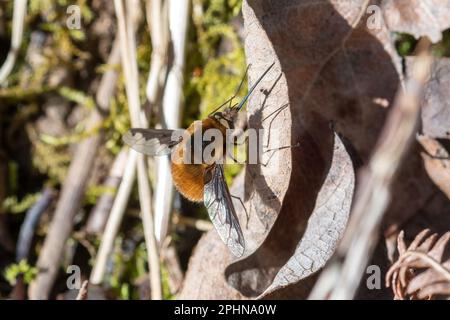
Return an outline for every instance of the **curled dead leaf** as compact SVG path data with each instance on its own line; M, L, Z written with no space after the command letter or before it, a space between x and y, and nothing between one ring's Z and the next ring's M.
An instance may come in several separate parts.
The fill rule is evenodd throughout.
M231 262L232 257L228 249L223 243L215 230L211 230L200 239L190 260L183 287L177 299L199 299L203 300L216 299L246 299L239 292L232 288L227 284L223 275L223 271L227 265Z
M354 191L355 176L352 162L342 142L336 134L334 153L330 169L320 191L317 197L314 209L308 221L306 229L295 251L291 257L278 272L270 286L264 292L261 296L263 297L277 290L296 283L312 274L322 268L332 255L337 245L343 234L347 223Z
M391 267L386 275L386 287L392 287L395 299L429 299L435 296L448 295L450 291L450 260L443 262L445 254L446 247L450 240L450 232L446 233L439 238L437 234L430 234L430 230L426 229L417 235L407 249L404 239L404 231L400 232L398 239L399 258Z

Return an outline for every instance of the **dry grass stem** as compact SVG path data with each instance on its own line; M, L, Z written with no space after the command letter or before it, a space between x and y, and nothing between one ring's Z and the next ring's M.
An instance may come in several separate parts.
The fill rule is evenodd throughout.
M119 36L121 47L121 51L122 65L126 81L126 90L132 125L134 127L146 127L147 124L142 115L139 97L139 89L135 39L134 34L135 30L137 13L140 7L138 2L127 1L127 13L126 15L122 0L114 0L116 14L118 22ZM147 166L143 154L137 154L137 167L139 195L141 210L141 215L143 223L145 240L146 241L150 276L150 283L152 299L162 299L162 295L160 265L158 249L154 233L154 224L152 211L150 186L148 178ZM132 154L136 151L130 151Z

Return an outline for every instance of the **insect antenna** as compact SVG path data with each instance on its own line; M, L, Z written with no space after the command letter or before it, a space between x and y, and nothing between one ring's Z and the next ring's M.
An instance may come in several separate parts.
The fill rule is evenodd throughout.
M282 106L278 108L267 116L261 120L261 124L269 118L271 117L273 118L269 121L268 132L267 143L263 146L267 148L268 148L270 143L271 134L271 130L273 122L276 118L283 110L289 106L289 103L287 103Z

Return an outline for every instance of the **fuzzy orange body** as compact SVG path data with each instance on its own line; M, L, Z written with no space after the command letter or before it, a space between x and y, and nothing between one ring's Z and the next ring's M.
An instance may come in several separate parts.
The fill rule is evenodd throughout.
M204 176L206 169L212 164L189 164L172 162L171 167L173 182L178 191L187 199L194 202L202 202L204 197ZM203 133L210 128L218 129L222 132L225 142L226 127L214 119L210 118L203 119L201 128ZM174 151L179 159L183 159L185 153L187 148L187 141L183 141L175 147ZM193 122L186 130L190 137L192 137L196 129Z

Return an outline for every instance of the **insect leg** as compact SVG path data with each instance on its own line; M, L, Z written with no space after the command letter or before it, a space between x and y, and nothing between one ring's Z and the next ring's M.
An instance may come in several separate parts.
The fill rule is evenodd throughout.
M246 136L243 142L238 143L237 141L233 141L233 145L235 146L239 146L244 145L247 143L248 143L249 138L247 137L249 136Z
M267 148L268 148L270 144L270 139L271 129L273 122L276 118L281 112L283 110L289 106L289 103L286 103L286 104L277 109L260 121L262 123L270 117L274 115L275 115L269 122L268 133L267 144L263 146Z
M242 132L237 135L234 135L233 134L231 143L228 141L227 142L230 146L230 148L226 148L226 156L227 156L235 163L243 163L236 160L235 156L236 152L235 148L231 148L231 145L232 143L232 146L237 147L248 144L249 139L247 135L244 139L244 141L237 141L242 137L245 132Z
M235 162L233 163L238 163L238 162L234 157L233 155L229 154L228 153L228 157L229 157Z
M300 146L300 143L296 143L298 144L286 146L270 149L263 151L264 153L267 152L272 152L269 158L266 162L267 163L262 163L260 164L264 167L267 167L268 164L272 158L275 153L276 152L284 149L288 149L295 148Z

